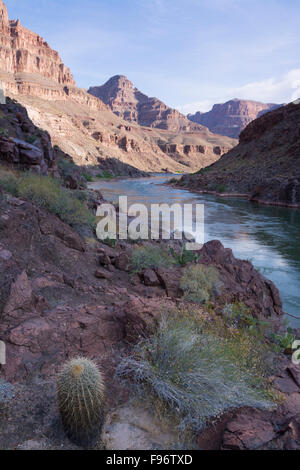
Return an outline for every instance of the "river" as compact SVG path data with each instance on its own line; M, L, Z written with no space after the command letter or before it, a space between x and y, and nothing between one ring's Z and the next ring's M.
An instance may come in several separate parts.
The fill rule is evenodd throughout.
M106 199L113 202L118 200L119 195L126 195L129 203L159 204L164 203L170 204L177 203L185 204L190 203L199 203L204 204L205 216L205 242L214 239L220 240L224 246L232 249L235 256L242 259L250 260L261 273L273 281L280 291L285 311L296 316L300 316L300 210L280 207L251 204L244 200L236 198L224 198L208 195L203 195L180 189L167 187L163 185L172 175L154 175L148 178L112 180L103 180L89 184L91 188L100 190ZM300 328L300 321L288 316L290 324L295 327Z

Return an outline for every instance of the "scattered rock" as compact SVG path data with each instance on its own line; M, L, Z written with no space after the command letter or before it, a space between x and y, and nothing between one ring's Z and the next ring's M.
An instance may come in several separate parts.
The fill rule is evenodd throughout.
M249 415L240 415L235 419L228 423L223 438L223 449L240 450L253 450L262 448L276 437L276 434L271 423L266 419L262 419L254 410L253 413Z
M166 429L161 422L156 419L153 414L146 410L138 407L129 405L118 408L109 414L103 429L102 441L107 450L157 450L170 449L177 441L177 435L171 431Z
M111 280L112 278L112 273L104 269L98 268L95 272L95 277L96 277L100 279L104 279Z
M151 287L160 286L160 282L157 275L154 270L150 269L147 269L142 272L141 276L143 280L145 285Z

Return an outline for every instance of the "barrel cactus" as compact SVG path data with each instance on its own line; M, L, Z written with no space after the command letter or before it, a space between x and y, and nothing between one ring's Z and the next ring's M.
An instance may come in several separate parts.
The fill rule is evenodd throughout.
M57 383L57 395L59 408L65 431L70 439L77 444L85 445L98 438L102 427L104 414L105 388L103 378L95 363L85 358L80 357L71 360L65 364L59 375Z

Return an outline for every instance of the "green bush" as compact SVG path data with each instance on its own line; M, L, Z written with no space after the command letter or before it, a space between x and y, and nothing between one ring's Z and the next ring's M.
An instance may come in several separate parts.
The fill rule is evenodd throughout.
M134 273L138 273L148 268L166 267L170 267L175 264L175 260L169 253L159 246L146 245L144 246L134 248L132 254L132 261L131 259L132 270Z
M174 416L181 430L191 429L199 432L210 420L220 417L225 411L247 406L259 408L268 408L274 406L268 392L265 379L255 367L249 367L249 363L244 363L234 349L232 344L239 349L242 344L246 352L242 352L242 359L250 352L256 353L255 348L252 352L253 343L241 342L239 338L230 341L227 337L219 336L207 328L201 328L194 319L181 315L173 314L163 316L157 331L149 338L141 340L135 347L131 356L124 358L117 369L117 377L124 380L131 388L134 395L145 403L145 397L147 397L148 405L169 417Z
M2 128L0 128L0 137L9 137L9 133L8 129Z
M262 337L270 331L272 327L271 323L262 318L256 318L251 314L251 310L242 302L237 302L233 303L224 305L223 312L224 318L229 326L240 328L246 328L250 332L255 335Z
M206 266L199 264L187 267L181 279L180 286L184 293L184 300L202 304L208 302L213 291L214 290L218 290L222 285L219 279L219 274L217 270L212 266Z
M194 251L186 249L186 246L182 246L182 247L179 253L172 247L170 249L170 253L173 257L177 264L179 264L182 266L184 266L189 263L198 262L199 260L199 254Z
M226 192L226 186L223 184L221 184L217 186L216 189L217 192L222 193Z
M74 162L65 158L61 157L57 159L59 160L58 161L57 163L60 173L62 174L63 178L65 178L69 176L73 176L73 175L76 170L76 166ZM60 148L57 146L54 147L58 150Z
M272 338L275 344L277 345L278 349L283 351L288 350L292 350L293 342L297 339L293 332L292 328L288 328L286 332L283 334L278 334L272 333Z
M18 192L18 180L14 174L8 171L2 171L1 169L0 174L0 184L4 191L15 196L17 196Z
M96 223L95 218L83 202L79 201L72 193L60 186L59 181L52 178L29 173L22 178L18 184L18 194L19 196L28 200L40 207L48 209L49 211L58 216L64 221L72 226L81 225L87 225L94 228Z
M96 176L97 178L110 179L114 178L114 175L109 171L103 171L102 173L98 173Z
M36 135L29 135L25 137L25 141L30 144L31 144L31 145L35 143L38 138L38 136Z
M84 173L83 172L83 177L87 182L91 182L93 181L93 177L91 175Z

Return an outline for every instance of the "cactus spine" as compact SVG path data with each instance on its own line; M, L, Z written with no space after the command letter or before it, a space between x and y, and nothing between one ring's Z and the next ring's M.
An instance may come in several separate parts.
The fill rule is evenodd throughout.
M79 444L85 445L93 440L98 438L102 427L104 414L105 388L103 378L95 363L87 359L79 357L66 363L59 375L57 383L57 395L59 408L65 430L70 439Z

